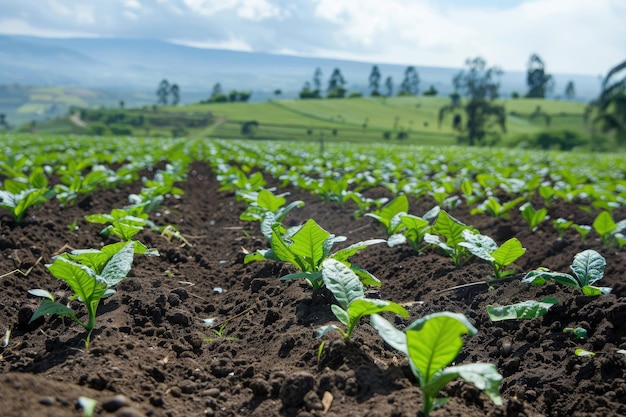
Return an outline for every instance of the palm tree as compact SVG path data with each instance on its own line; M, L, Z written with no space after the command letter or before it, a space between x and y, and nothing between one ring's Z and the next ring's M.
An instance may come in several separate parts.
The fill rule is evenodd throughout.
M602 83L602 91L599 97L590 103L585 112L585 119L591 122L592 127L599 126L604 133L614 136L618 145L626 145L626 60L610 70Z

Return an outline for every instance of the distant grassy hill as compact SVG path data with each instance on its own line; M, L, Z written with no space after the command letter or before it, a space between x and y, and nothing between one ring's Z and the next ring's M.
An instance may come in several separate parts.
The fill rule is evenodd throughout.
M84 128L67 120L63 123L74 133L81 131L86 133L167 136L270 139L281 140L311 140L378 141L385 140L411 143L448 145L456 143L457 133L453 130L451 117L446 118L439 127L438 116L440 108L450 102L448 97L422 97L364 98L303 100L275 100L253 103L221 103L160 107L153 106L136 109L83 110L82 119L87 124ZM521 135L532 135L548 129L567 129L587 138L589 134L583 120L585 103L534 99L507 99L503 101L507 112L507 133L503 135L504 143L514 140ZM43 133L51 129L56 133L60 133L62 123L58 120L53 124L41 124L34 129Z

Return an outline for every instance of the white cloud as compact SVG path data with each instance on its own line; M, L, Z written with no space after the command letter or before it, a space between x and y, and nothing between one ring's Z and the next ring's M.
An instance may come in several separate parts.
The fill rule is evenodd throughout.
M281 17L283 14L280 8L265 0L184 0L185 5L193 11L206 16L213 16L221 12L230 11L235 11L238 17L248 20L258 21L276 17Z
M2 28L2 34L15 35L23 35L56 38L63 38L80 37L85 38L92 37L99 37L97 34L72 30L66 30L50 29L38 27L34 27L29 23L20 19L9 18L0 20L0 28Z
M225 49L248 52L252 52L253 49L248 43L241 39L233 38L223 41L197 41L193 40L173 39L169 39L170 42L182 45L199 48L214 49Z

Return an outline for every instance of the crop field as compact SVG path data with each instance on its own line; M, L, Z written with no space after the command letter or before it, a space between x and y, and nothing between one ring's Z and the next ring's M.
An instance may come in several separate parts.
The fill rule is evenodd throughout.
M274 141L95 137L59 135L6 134L1 136L0 175L0 396L4 416L373 416L533 416L622 416L626 414L626 161L623 154L567 153L381 143L373 144ZM295 125L304 112L338 118L328 102L292 109ZM340 124L359 126L358 113L343 112Z

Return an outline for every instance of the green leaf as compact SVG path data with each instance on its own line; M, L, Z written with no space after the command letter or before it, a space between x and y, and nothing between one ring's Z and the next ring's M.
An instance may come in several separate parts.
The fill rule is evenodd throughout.
M357 321L363 316L386 312L394 313L405 318L409 316L409 314L404 307L391 301L375 299L359 298L360 299L355 299L348 305L348 313L352 321Z
M565 328L563 329L563 333L573 333L577 338L582 339L587 339L588 335L587 330L581 327L576 327L578 328Z
M420 374L421 385L428 384L432 377L455 359L463 345L462 335L467 334L474 335L477 331L464 315L450 312L442 312L428 315L418 320L407 328L406 334L409 357Z
M46 298L52 301L54 301L54 297L53 296L49 291L42 289L33 289L26 291L29 293L34 296Z
M406 334L393 326L388 320L377 314L372 314L370 317L370 324L376 329L383 340L395 349L403 353L408 356L408 349L406 339Z
M271 236L271 245L273 253L283 262L288 262L296 266L300 269L302 269L302 265L298 261L295 256L292 252L290 246L286 244L281 235L278 231L278 229L282 228L282 225L278 223L273 223L272 228L273 232Z
M309 219L297 233L292 236L293 243L290 247L291 252L296 255L305 259L310 266L312 272L319 264L323 258L323 247L324 243L331 235L317 224L313 219Z
M526 252L526 249L522 247L521 242L515 237L508 240L502 244L499 248L494 251L491 255L495 260L498 265L503 266L508 266L514 262Z
M586 250L575 255L572 265L570 267L578 279L581 287L590 285L599 280L603 277L606 264L606 259L597 252L593 250Z
M110 258L104 267L100 276L104 281L108 287L112 287L119 283L122 279L126 277L132 267L135 242L129 242Z
M609 235L616 229L617 225L612 218L610 214L606 211L602 211L594 220L592 224L594 230L603 238Z
M350 269L359 276L364 286L368 286L381 287L382 283L377 278L367 271L357 266L358 265L351 264Z
M258 205L272 212L276 211L286 203L286 199L282 197L277 197L271 192L265 189L263 189L258 193L257 202Z
M498 371L495 365L484 363L473 363L471 364L459 365L446 368L436 375L423 390L429 395L434 397L447 383L459 377L472 384L480 390L485 392L491 399L495 405L502 405L502 399L499 390L500 383L503 377Z
M326 260L322 264L322 277L326 286L333 294L338 303L344 310L348 310L348 305L355 299L364 297L364 289L359 277L350 268L340 261L331 258Z
M575 350L575 355L585 357L583 356L588 356L592 357L596 355L594 354L596 353L582 349L581 350L580 348Z
M449 247L454 248L461 242L465 240L462 234L463 230L471 228L451 216L445 211L441 210L433 226L432 230L437 234L444 237L446 239L445 244Z
M351 318L348 312L341 308L340 306L333 304L332 306L331 304L331 309L334 314L336 317L344 326L349 327L351 322Z
M535 285L543 285L549 279L555 280L557 282L566 285L574 287L580 287L578 281L572 276L568 274L564 273L553 272L542 269L539 269L528 272L524 277L521 282L530 284Z
M53 315L55 314L61 316L71 317L73 320L78 321L73 310L66 306L57 302L55 302L46 298L41 303L38 309L34 313L29 321L31 323L40 317L48 315Z
M539 317L545 315L551 307L557 303L557 299L545 299L541 301L530 300L510 305L500 306L496 306L488 305L486 308L490 318L493 321L497 321L515 319L530 319Z
M87 397L81 396L79 397L78 398L78 403L83 410L83 413L84 417L91 417L94 415L95 409L98 403L99 402L95 400Z
M478 257L489 262L493 262L495 259L492 254L498 249L496 242L491 237L477 233L474 233L470 230L466 229L462 231L462 236L465 241L459 243L458 245L467 248L469 252Z
M73 262L62 257L57 257L53 264L45 265L55 277L64 281L72 288L76 296L80 297L82 301L86 304L93 300L100 300L107 288L106 283L97 279L94 271L85 266Z
M371 240L362 241L351 245L346 248L340 250L333 254L331 258L341 261L345 261L352 256L361 250L370 246L386 242L384 239L369 239Z

